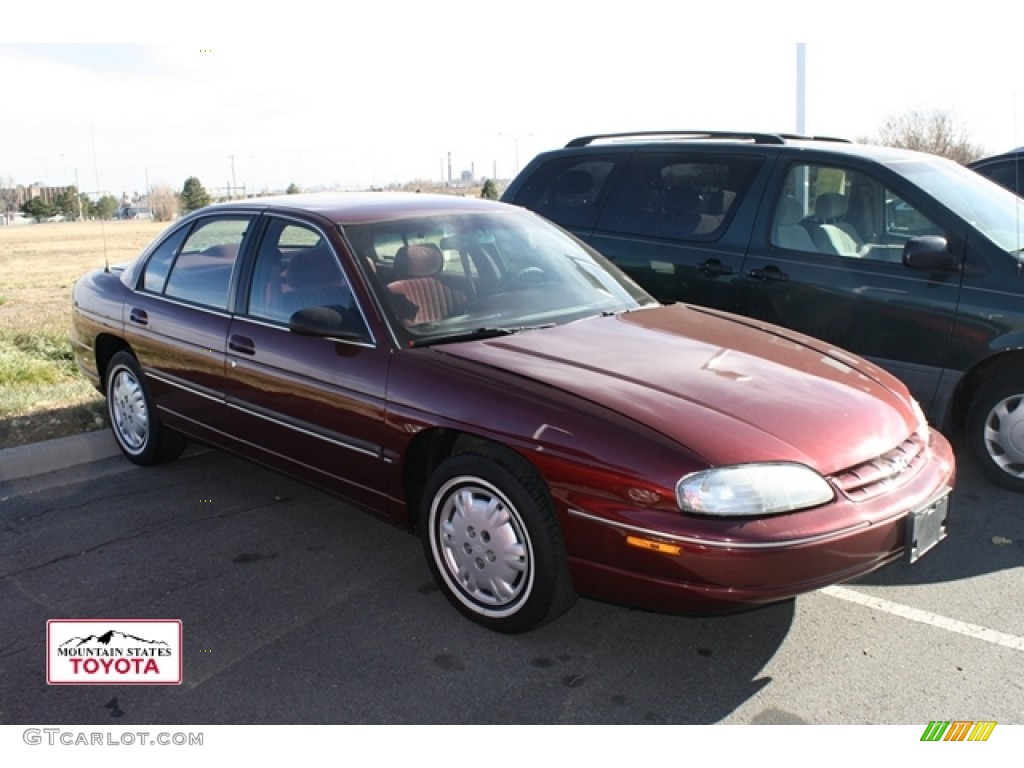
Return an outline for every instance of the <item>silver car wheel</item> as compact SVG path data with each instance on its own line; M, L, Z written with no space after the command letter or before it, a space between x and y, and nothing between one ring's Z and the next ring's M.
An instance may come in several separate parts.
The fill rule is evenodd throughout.
M458 476L445 483L433 497L429 521L432 554L443 579L460 602L481 615L498 618L512 614L528 599L534 580L534 563L530 539L520 513L499 489L478 477Z
M146 397L140 382L130 369L123 367L114 372L110 389L110 413L114 430L118 440L128 453L139 453L145 448L150 436L150 420Z

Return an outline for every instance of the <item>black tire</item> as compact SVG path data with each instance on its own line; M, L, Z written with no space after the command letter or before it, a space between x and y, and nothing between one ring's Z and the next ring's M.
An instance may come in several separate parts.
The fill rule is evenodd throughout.
M535 471L518 456L499 451L458 454L446 460L433 474L425 490L420 513L420 531L426 559L437 584L455 608L479 625L504 633L521 633L538 627L567 611L577 599L569 576L566 551L547 489Z
M973 458L981 470L992 482L1013 491L1024 492L1024 375L1017 378L999 378L989 382L979 389L972 402L968 413L966 425L966 438Z
M137 360L129 352L119 351L111 359L107 368L105 385L108 413L112 431L121 450L128 459L137 464L147 466L177 458L185 448L186 440L183 435L166 428L159 419L148 385L143 376Z

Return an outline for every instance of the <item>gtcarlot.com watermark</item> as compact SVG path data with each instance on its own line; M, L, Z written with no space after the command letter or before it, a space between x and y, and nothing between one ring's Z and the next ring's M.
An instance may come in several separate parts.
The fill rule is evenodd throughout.
M23 742L29 745L68 746L203 746L204 733L127 731L115 732L81 731L57 728L27 728L22 735Z

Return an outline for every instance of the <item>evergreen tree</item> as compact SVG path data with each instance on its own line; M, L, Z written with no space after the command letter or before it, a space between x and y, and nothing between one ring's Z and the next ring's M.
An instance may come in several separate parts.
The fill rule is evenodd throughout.
M36 197L27 201L22 205L21 209L24 214L34 217L37 221L41 221L46 218L53 216L56 212L56 208L51 204L46 202L40 197Z
M492 179L485 179L481 191L481 197L485 199L495 200L499 198L497 187Z
M181 200L181 208L186 213L197 210L211 204L211 198L198 178L193 176L188 178L184 183L182 192L180 196Z

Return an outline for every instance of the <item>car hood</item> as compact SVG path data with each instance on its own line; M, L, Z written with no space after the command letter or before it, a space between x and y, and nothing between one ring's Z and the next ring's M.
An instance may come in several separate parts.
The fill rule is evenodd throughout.
M904 386L873 364L804 336L743 318L684 305L671 305L525 332L512 336L436 347L440 352L501 369L559 389L614 410L669 437L713 465L772 460L799 461L827 475L879 456L903 442L918 427L918 417Z

